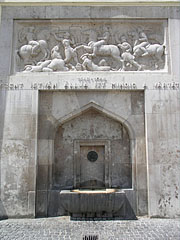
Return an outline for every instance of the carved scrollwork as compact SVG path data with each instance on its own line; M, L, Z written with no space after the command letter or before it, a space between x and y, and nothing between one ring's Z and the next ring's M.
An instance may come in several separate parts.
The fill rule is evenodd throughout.
M63 28L55 26L48 29L32 26L22 27L18 33L18 47L16 51L16 65L18 71L41 72L47 71L51 72L56 71L129 71L159 70L164 68L165 62L164 54L165 50L164 37L158 35L158 33L155 35L150 28L145 29L141 27L133 27L128 25L121 30L122 26L118 26L120 31L116 31L102 24L92 28L88 28L89 25L77 24L66 24ZM157 36L157 40L155 40L155 36ZM160 23L159 26L163 26Z

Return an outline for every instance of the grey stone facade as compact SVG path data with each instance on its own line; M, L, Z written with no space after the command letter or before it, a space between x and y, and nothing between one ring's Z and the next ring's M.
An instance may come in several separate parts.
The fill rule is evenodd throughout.
M120 6L35 6L11 6L4 6L2 9L0 31L0 103L0 148L1 152L0 165L0 218L11 217L57 216L64 214L59 206L59 192L63 189L75 188L87 181L97 178L108 188L119 188L124 190L134 211L138 215L148 215L152 217L176 217L180 215L180 181L179 177L180 167L180 96L179 92L180 76L180 26L180 7ZM71 66L67 65L68 71L59 71L51 72L47 64L48 72L43 71L43 67L34 72L18 72L16 66L16 51L27 42L17 43L17 22L19 21L26 25L29 20L31 26L36 26L37 22L43 25L47 21L53 24L65 22L87 22L96 25L102 20L108 23L116 22L125 26L129 22L138 21L141 26L147 22L150 26L151 21L163 26L163 38L159 40L160 45L165 44L162 67L137 71L136 65L131 69L132 62L128 60L123 71L111 69L107 71L97 71L102 68L82 69L78 71L71 71ZM96 146L97 153L104 151L104 159L93 169L91 165L84 164L83 173L78 172L79 156L89 147ZM133 49L129 54L121 55L122 60L136 55ZM135 58L136 63L143 65L151 60L139 60ZM149 44L153 44L149 33L147 33ZM92 61L86 60L84 66L88 66ZM103 67L96 62L96 57L93 62L96 66ZM58 42L54 42L51 47L52 48ZM145 54L148 48L143 48ZM87 177L90 168L91 174ZM115 41L109 42L114 45ZM155 36L157 41L157 30ZM49 24L47 29L51 29Z

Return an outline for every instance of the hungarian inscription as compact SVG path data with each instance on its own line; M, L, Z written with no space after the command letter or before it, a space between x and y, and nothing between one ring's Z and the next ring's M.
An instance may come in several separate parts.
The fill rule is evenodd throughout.
M137 86L137 84L133 82L129 83L129 82L107 83L107 80L104 79L104 81L97 81L93 83L93 84L83 80L84 81L80 80L78 81L80 82L76 83L66 81L63 85L61 83L57 82L53 82L49 81L45 82L32 82L28 85L23 83L8 83L10 84L0 82L0 89L13 90L21 90L25 89L38 90L74 90L101 89L107 89L107 90L111 89L128 90L145 89L144 90L148 89L150 90L154 89L155 90L179 90L180 88L180 84L177 82L157 82L151 86L145 83L141 86Z

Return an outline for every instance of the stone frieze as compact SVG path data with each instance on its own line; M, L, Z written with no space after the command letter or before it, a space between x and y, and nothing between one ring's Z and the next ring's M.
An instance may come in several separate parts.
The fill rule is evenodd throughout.
M56 72L61 71L65 72L72 71L151 71L164 70L166 59L165 55L166 45L166 22L162 20L157 21L153 20L123 20L101 21L89 21L85 20L77 21L78 20L60 21L15 21L14 64L14 72Z

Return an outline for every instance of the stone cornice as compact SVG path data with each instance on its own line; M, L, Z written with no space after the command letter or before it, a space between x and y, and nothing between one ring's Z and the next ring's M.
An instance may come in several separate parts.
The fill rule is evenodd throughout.
M23 0L0 0L0 6L7 6L5 5L12 6L23 5L23 6L27 5L31 6L38 5L44 6L53 5L61 5L81 6L127 6L131 5L132 6L179 6L180 8L180 0L132 0L106 0L95 0L97 1L89 0L73 0L75 1L69 0L52 0L54 1L48 0L44 0L46 1L40 0L27 0L29 1Z

